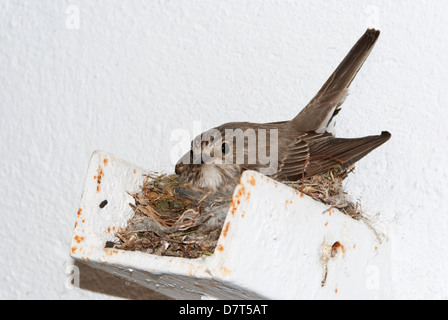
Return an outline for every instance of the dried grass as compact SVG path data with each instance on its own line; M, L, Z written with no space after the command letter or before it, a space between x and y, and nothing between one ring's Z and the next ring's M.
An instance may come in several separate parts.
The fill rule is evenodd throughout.
M344 170L341 166L337 166L322 174L314 176L294 182L282 182L293 188L300 191L318 201L331 206L326 211L336 208L353 218L357 220L361 219L363 213L359 202L354 203L343 189L343 180L354 170L354 166Z
M211 255L215 249L221 230L222 226L231 198L199 189L185 183L179 183L176 175L169 175L150 173L145 178L141 191L132 195L136 204L130 204L135 213L133 218L129 222L126 230L117 234L120 242L114 245L115 248L134 251L141 251L166 256L174 256L188 258L198 258L204 255Z
M135 251L141 251L153 254L189 258L198 258L202 256L213 255L232 196L199 189L185 183L179 183L176 175L170 175L151 173L145 177L140 193L132 194L136 204L130 204L135 213L133 218L129 222L126 230L117 234L119 241L111 246L119 249ZM356 220L363 218L359 203L352 203L341 185L343 181L353 169L345 170L338 166L325 173L295 182L283 182L286 184L306 194L315 199L340 210Z

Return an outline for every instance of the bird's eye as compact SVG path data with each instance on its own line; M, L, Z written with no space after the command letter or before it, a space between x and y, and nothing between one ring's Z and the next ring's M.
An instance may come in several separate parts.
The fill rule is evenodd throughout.
M226 142L222 144L222 152L223 154L227 154L228 153L230 149L228 143L226 143Z

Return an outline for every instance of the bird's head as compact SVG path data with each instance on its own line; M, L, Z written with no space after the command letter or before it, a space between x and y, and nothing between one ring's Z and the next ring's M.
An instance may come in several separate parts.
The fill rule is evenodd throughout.
M243 170L255 170L266 175L272 175L277 172L278 164L278 124L259 124L243 122L232 122L209 130L196 137L191 143L191 149L178 162L175 169L181 180L188 182L196 186L218 190L232 190L237 185Z
M239 180L242 170L242 165L237 163L235 148L236 146L233 142L226 138L225 130L231 127L224 125L220 127L211 129L199 135L191 141L191 148L177 163L175 167L175 171L179 176L181 180L192 184L198 187L207 188L213 190L233 190Z

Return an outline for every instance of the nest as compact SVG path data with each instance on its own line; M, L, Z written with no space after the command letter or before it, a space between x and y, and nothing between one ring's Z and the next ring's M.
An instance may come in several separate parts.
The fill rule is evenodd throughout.
M282 182L285 184L309 196L318 201L331 206L325 212L335 208L348 215L352 218L358 220L362 219L362 210L359 202L354 203L349 196L343 189L343 181L354 169L354 167L344 169L340 166L336 166L324 173L294 182Z
M186 183L179 183L177 175L170 175L151 173L145 176L141 191L132 195L136 205L129 203L134 211L134 216L129 222L126 230L117 234L120 243L114 245L115 248L134 251L141 251L153 254L189 258L198 258L202 256L212 255L217 243L231 200L231 194L212 193L211 191L200 189Z
M120 249L145 252L165 256L173 256L187 258L197 258L213 254L233 195L204 190L185 183L180 183L176 175L151 173L146 175L140 191L132 195L136 204L130 204L135 214L129 222L126 230L117 233L118 243L114 243L110 246ZM343 190L342 183L352 169L345 170L338 166L323 174L314 176L300 181L284 183L304 193L315 199L340 210L355 219L361 219L361 212L358 204L353 204Z

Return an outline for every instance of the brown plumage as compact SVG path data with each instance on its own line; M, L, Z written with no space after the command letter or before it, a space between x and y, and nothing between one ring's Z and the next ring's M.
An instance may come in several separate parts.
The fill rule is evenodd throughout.
M336 138L326 131L333 118L338 112L348 93L348 88L371 51L381 32L369 28L355 45L316 95L304 109L290 121L260 124L245 122L228 123L209 130L194 139L192 143L192 149L180 159L176 166L176 172L181 179L197 186L223 191L231 191L237 184L241 175L244 170L257 170L280 181L294 181L324 172L337 165L348 167L388 140L392 136L387 132L383 132L379 135L352 139ZM263 153L252 151L264 145L269 152ZM266 158L262 155L269 155L269 163L266 163ZM238 159L238 154L245 156ZM233 131L233 135L225 134Z

